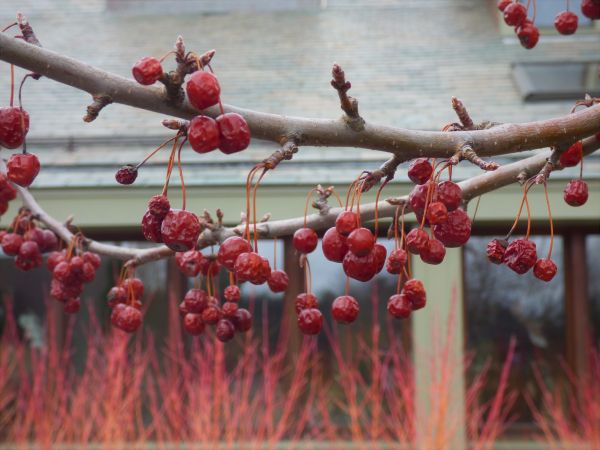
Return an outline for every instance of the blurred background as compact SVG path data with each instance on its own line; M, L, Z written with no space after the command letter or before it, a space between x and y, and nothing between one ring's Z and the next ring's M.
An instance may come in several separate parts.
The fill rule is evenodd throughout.
M541 31L540 43L532 51L523 49L491 0L218 0L5 0L0 5L0 24L11 24L17 11L25 13L44 47L130 79L132 65L143 56L162 56L171 49L178 35L183 36L187 49L199 53L216 48L212 66L220 80L223 101L240 107L287 115L330 118L341 116L337 95L329 83L332 63L340 63L352 85L351 95L358 99L361 115L369 122L414 129L437 130L456 119L449 102L452 95L462 99L475 121L528 122L567 114L586 93L600 97L600 26L579 14L579 28L575 36L559 36L553 28L554 16L565 8L565 0L538 0L536 22ZM396 278L383 272L369 283L351 283L351 293L362 303L358 323L337 331L339 342L351 343L363 338L366 348L373 348L374 324L378 325L377 355L404 352L414 374L415 421L434 403L417 386L431 382L430 353L436 327L453 330L443 347L457 362L458 377L448 384L450 402L463 420L453 428L451 440L458 449L480 432L482 427L469 428L468 397L483 370L486 380L478 388L478 405L485 405L496 397L511 337L516 339L506 389L518 393L510 408L512 420L503 429L502 439L509 449L542 433L534 411L544 405L542 381L550 390L591 373L589 350L600 345L600 156L585 158L584 176L591 189L587 205L573 209L562 202L562 191L567 181L579 175L579 167L553 173L548 186L557 235L553 252L560 271L550 283L542 283L529 274L522 277L487 262L484 249L489 239L506 235L519 207L521 187L512 185L482 197L471 238L465 248L449 251L446 262L437 268L414 261L415 270L428 288L428 307L402 323L386 321L386 300L394 291ZM90 125L80 120L91 100L87 94L44 78L24 84L23 106L32 117L27 148L39 156L43 167L31 190L45 210L61 221L70 215L88 237L127 246L145 247L139 224L149 198L162 189L168 155L160 152L143 168L134 186L117 186L113 173L123 164L136 163L173 133L161 126L162 115L111 104ZM258 214L271 213L274 220L303 214L305 194L317 183L335 186L341 194L362 170L374 170L387 158L385 153L358 149L302 148L293 161L283 163L265 178L258 192ZM247 151L230 156L216 152L202 156L187 148L183 155L189 209L196 212L224 210L227 225L237 224L244 205L244 185L249 168L277 149L272 144L254 140ZM256 339L276 349L283 330L289 330L287 351L300 354L305 345L294 326L295 315L290 305L305 283L290 240L260 242L260 251L291 275L290 290L284 295L244 285L244 303L255 308ZM12 259L0 254L0 295L12 301L17 333L32 348L49 348L46 324L51 319L68 329L60 307L46 302L50 276L44 267L24 274L14 267ZM150 293L144 326L157 346L169 338L172 321L166 319L193 282L180 275L172 259L144 265L137 271ZM88 305L78 316L69 342L74 363L84 367L90 318L97 317L105 333L109 323L105 294L119 275L120 263L104 257L101 270L82 295ZM319 251L310 255L314 288L330 326L329 305L343 291L345 279L340 266L327 262ZM534 240L541 255L549 246L549 226L543 190L533 188L531 197ZM343 373L330 338L324 332L313 344L321 356L319 377L335 383ZM406 194L411 188L404 164L384 193L385 197ZM353 421L337 411L339 437L350 440ZM479 168L462 164L452 175L458 180L478 174ZM0 84L9 87L9 65L0 63ZM7 306L0 308L0 329L8 330ZM172 204L179 205L178 180L172 177ZM501 165L529 154L522 153L496 159ZM15 201L0 225L6 226L18 207ZM301 439L322 439L323 435L306 432ZM379 238L390 250L394 243L384 238L385 225ZM8 87L0 95L2 105L8 104ZM572 0L571 10L579 13L581 1ZM418 426L408 435L428 434ZM163 65L167 71L175 66L168 57ZM0 438L16 440L15 434L0 434ZM340 400L331 389L331 405ZM17 81L26 73L17 68ZM370 410L364 424L374 419Z

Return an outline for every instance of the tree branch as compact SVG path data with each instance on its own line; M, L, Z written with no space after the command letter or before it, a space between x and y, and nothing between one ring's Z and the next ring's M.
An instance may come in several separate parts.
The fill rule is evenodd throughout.
M287 139L292 139L300 146L325 146L356 147L390 152L408 159L421 156L444 158L451 156L468 143L479 156L490 156L572 143L600 131L600 105L596 104L586 109L558 118L521 124L504 124L481 130L456 131L451 133L408 130L366 123L363 131L353 131L341 120L315 119L285 116L254 111L223 105L226 111L240 113L247 120L253 138L267 140L279 143ZM186 100L179 105L171 104L162 86L142 86L133 81L91 66L43 48L32 45L4 34L0 34L0 59L95 95L109 95L115 102L172 116L188 119L198 114ZM203 111L214 118L221 113L216 106Z
M481 195L518 181L520 176L530 177L541 171L552 152L548 150L522 160L502 166L495 171L482 174L460 182L464 200L468 201ZM147 249L128 248L105 244L86 238L84 245L90 250L99 254L127 261L129 266L137 266L173 255L173 251L162 245ZM65 242L70 242L73 236L67 226L46 213L37 202L29 190L15 185L25 207L29 208L36 218L52 230ZM291 235L298 229L304 227L304 217L293 218L257 224L257 234L263 238L283 237ZM212 229L206 229L200 236L198 244L199 249L218 244L230 236L241 235L245 225L234 227L217 226ZM331 208L323 215L322 210L307 217L307 226L316 230L322 230L333 225L342 208ZM405 212L410 212L407 195L379 202L378 213L380 218L392 217L398 204L407 204ZM375 203L361 205L361 219L365 222L374 219ZM600 141L592 137L584 140L584 155L590 154L600 147ZM553 170L561 170L560 166Z

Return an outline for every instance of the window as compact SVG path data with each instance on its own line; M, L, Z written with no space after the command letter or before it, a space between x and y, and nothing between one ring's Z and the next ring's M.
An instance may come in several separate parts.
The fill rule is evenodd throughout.
M600 61L592 61L588 62L555 62L533 63L514 63L513 68L513 75L521 95L524 101L538 101L571 100L583 99L586 93L595 96L600 96L600 80L597 75L600 65Z

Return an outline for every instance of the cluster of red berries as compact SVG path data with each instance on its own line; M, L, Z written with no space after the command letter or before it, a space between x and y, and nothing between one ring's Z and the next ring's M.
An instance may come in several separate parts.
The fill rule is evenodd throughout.
M144 283L138 278L128 277L126 278L121 278L118 284L110 289L107 296L108 306L112 309L111 318L111 322L113 326L129 333L135 332L140 326L142 322L142 304L141 299L144 292Z
M503 239L494 239L487 244L486 253L489 261L496 264L504 264L516 273L522 275L526 273L533 268L533 272L535 277L543 281L549 282L553 279L557 272L557 266L551 258L538 258L536 244L527 238L522 239L516 239L509 244L507 240Z
M171 209L169 201L166 195L154 195L148 202L148 208L141 221L143 234L148 241L159 243L163 243L176 252L186 252L194 249L203 227L198 217L194 213L181 209Z
M0 244L4 253L9 256L15 256L15 264L17 268L26 271L42 266L42 253L50 252L58 249L58 239L54 232L48 229L42 229L37 226L29 210L25 208L21 208L7 231L0 231Z
M10 106L8 107L0 108L0 147L4 147L10 149L14 149L23 145L27 134L29 130L29 116L27 112L19 107ZM11 155L6 164L7 168L6 177L12 182L23 187L28 187L32 183L39 172L40 168L39 160L35 154L25 152ZM0 201L0 212L2 209L2 204Z
M586 182L580 178L580 179L571 180L565 187L563 195L564 201L571 206L577 207L586 204L588 197L588 187ZM582 141L578 141L561 154L560 159L561 165L565 167L573 167L581 163L583 156L583 146Z
M46 266L52 275L50 295L58 301L63 303L64 312L72 314L77 313L80 308L80 301L79 297L83 290L84 283L88 283L94 280L97 270L100 266L101 261L100 256L95 253L81 250L78 244L79 240L77 235L67 250L63 249L62 251L54 251L48 255Z
M252 327L252 315L247 309L239 307L238 303L241 297L240 290L237 285L229 285L224 291L225 302L221 305L218 299L201 289L190 289L178 307L183 320L184 329L190 334L195 336L204 333L206 325L214 325L216 337L224 343L234 338L235 332L242 333L246 332Z
M517 0L499 0L497 3L498 8L504 15L504 20L507 25L513 26L522 46L528 50L536 46L540 36L539 29L534 25L533 20L527 17L527 7ZM573 12L566 10L558 13L555 18L554 25L557 32L563 35L570 35L575 33L578 27L578 16ZM581 10L583 15L593 20L600 19L600 0L583 0L581 3Z

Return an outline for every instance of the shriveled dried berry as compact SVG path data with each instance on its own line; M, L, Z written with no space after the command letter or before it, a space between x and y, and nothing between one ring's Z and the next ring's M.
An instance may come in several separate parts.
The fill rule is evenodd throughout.
M503 264L504 256L508 243L506 240L494 239L487 244L486 250L486 254L489 261L495 264Z
M21 236L15 233L6 233L3 237L1 242L1 246L4 253L9 256L13 256L17 255L22 244L23 240Z
M167 215L170 210L170 203L168 199L165 195L156 195L151 197L148 203L148 211L152 214L158 218L163 219Z
M348 295L338 296L333 302L332 305L332 315L333 319L340 323L344 324L348 324L354 322L358 316L359 312L359 304L357 300L353 297Z
M144 285L141 279L137 278L128 278L123 281L122 286L126 291L129 296L130 292L133 297L138 299L142 297L144 292Z
M160 61L154 57L144 57L136 62L132 68L132 74L137 82L143 85L152 85L162 77L163 71Z
M383 245L376 243L372 250L373 258L376 265L376 273L380 273L385 265L387 254L387 249Z
M228 238L220 245L217 258L220 264L230 271L234 271L235 263L239 255L243 253L252 252L252 247L248 241L238 236L233 236Z
M161 227L162 241L171 249L177 252L188 251L194 249L197 243L202 228L198 217L193 213L183 210L172 210L164 217Z
M295 302L295 310L298 315L302 310L311 308L315 308L318 306L318 302L317 297L312 294L306 293L301 293L296 297Z
M445 246L437 239L430 239L427 244L425 248L420 254L422 261L428 264L436 265L441 263L444 259L446 252Z
M463 209L459 208L448 213L448 221L432 226L435 238L442 242L445 247L459 247L465 244L469 239L471 235L471 221L466 212Z
M319 309L313 308L309 308L301 311L299 315L297 320L300 331L304 334L309 335L314 335L318 334L321 330L323 325L323 316Z
M567 185L564 190L563 198L567 204L574 207L581 206L587 202L588 196L588 187L586 182L582 180L578 179L576 180L571 180Z
M226 342L234 338L235 332L235 327L231 320L225 318L218 321L215 332L217 338L222 342Z
M215 278L219 273L221 269L221 265L218 260L211 256L209 257L203 257L200 263L200 270L202 274L206 277L210 276Z
M207 324L213 325L217 323L222 317L222 312L219 307L209 304L202 312L202 320Z
M272 292L276 293L285 292L287 289L289 281L288 275L284 271L280 270L276 270L271 272L269 279L267 281L269 287Z
M131 333L135 331L140 327L142 320L142 314L140 310L130 305L124 305L120 307L121 303L114 308L111 316L111 320L116 327L126 332Z
M142 219L141 224L142 232L145 239L151 242L160 243L162 242L162 235L161 228L163 219L153 215L148 209L145 213Z
M229 285L224 289L224 293L223 294L226 301L233 302L237 302L239 301L241 297L241 293L239 287L236 285Z
M583 148L582 141L578 141L572 145L564 152L560 155L559 160L561 164L565 167L572 167L577 165L581 160L583 156Z
M129 185L134 183L138 175L138 171L136 167L131 165L125 165L119 169L115 174L115 178L118 183L124 185Z
M250 330L252 326L252 315L247 309L243 308L238 308L232 320L233 323L237 332L246 332Z
M437 186L437 200L443 203L446 207L448 212L456 210L460 205L462 201L462 191L459 185L451 181L442 181Z
M201 314L191 313L186 313L183 317L183 324L185 331L189 334L193 336L199 335L203 333L205 329L205 325L202 319Z
M535 264L537 260L537 252L535 243L527 239L517 239L510 243L506 249L503 262L512 270L519 274L523 274L530 270Z
M440 201L436 201L429 204L427 208L426 217L429 224L434 225L439 224L445 222L448 218L448 210L444 203Z
M231 319L234 317L239 307L238 303L234 302L225 302L222 306L222 310L224 317Z
M543 281L549 282L553 279L557 272L557 267L555 263L550 259L538 259L535 264L533 272L535 277Z
M187 136L193 150L199 153L207 153L211 151L216 150L220 143L220 137L219 128L215 120L207 116L196 116L191 120L187 130Z
M19 107L11 107L0 108L0 146L10 149L14 149L20 147L23 143L26 135L29 130L29 116L26 111Z
M387 308L390 315L397 319L405 319L409 317L412 311L412 303L405 294L395 294L390 297L388 301Z
M426 302L426 293L423 284L420 280L414 279L409 279L404 285L402 289L401 293L405 295L411 303L413 310L421 309L425 306Z
M184 297L184 302L186 311L190 313L201 314L208 305L208 295L204 290L194 288L189 290Z
M391 274L400 274L406 264L408 259L408 255L404 249L399 248L392 250L388 258L386 267L387 271Z
M414 184L421 185L427 182L430 178L433 172L433 167L429 161L425 158L418 158L412 161L408 169L408 176Z
M427 233L422 229L418 228L414 228L408 232L405 239L406 241L406 246L408 251L414 254L420 254L426 247L429 241L429 237Z
M193 73L189 78L186 85L186 90L189 101L197 109L202 110L218 103L220 95L220 86L216 76L209 72L199 70Z
M377 264L373 252L370 253L364 256L355 256L352 252L348 252L344 258L342 265L345 274L351 278L365 282L373 278L377 272Z
M216 119L219 129L220 140L219 145L219 149L222 153L231 154L239 152L247 148L251 140L250 130L246 121L242 116L236 113L227 113L219 116Z
M270 266L266 275L265 272L265 260L268 266L268 261L255 252L247 252L239 255L234 266L234 273L239 281L249 281L253 284L262 284L268 280L271 272Z
M175 254L176 263L179 269L185 276L190 277L195 277L200 273L202 261L204 257L202 253L196 250L191 250L186 252L179 252Z
M20 153L16 154L13 154L6 163L7 171L7 176L9 180L22 187L26 187L30 186L40 171L40 163L38 158L35 154L29 153Z
M114 308L117 304L122 303L126 303L128 298L127 291L121 286L113 286L109 291L107 295L107 303L110 308Z

